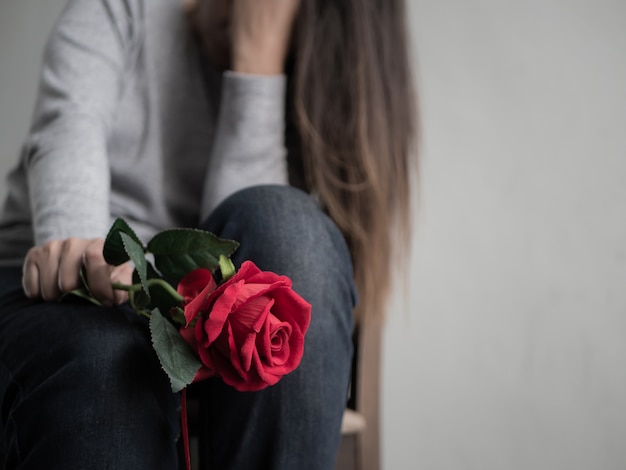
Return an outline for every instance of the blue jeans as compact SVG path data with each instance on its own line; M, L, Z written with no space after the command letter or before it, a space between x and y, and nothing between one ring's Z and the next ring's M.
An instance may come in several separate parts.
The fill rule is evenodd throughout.
M50 303L30 301L20 292L21 269L0 268L0 469L70 469L153 470L178 468L179 397L170 391L168 381L152 351L145 321L128 309L98 307L81 303ZM205 468L224 470L231 469L332 469L340 439L340 426L348 388L352 351L352 310L356 300L347 245L336 227L308 195L290 187L268 186L245 189L225 200L201 227L242 243L234 258L236 265L249 258L261 268L290 276L295 290L313 305L311 326L307 334L302 365L271 388L252 393L237 392L216 378L191 386L189 393L202 400L200 442Z

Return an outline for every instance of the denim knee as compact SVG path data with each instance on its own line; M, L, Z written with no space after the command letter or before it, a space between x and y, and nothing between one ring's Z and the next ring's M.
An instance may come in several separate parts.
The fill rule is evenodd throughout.
M230 196L217 208L203 226L223 237L234 239L242 243L233 258L237 263L250 258L262 269L269 270L292 277L294 285L318 283L323 287L338 281L348 290L354 303L356 295L352 279L352 265L348 248L342 235L333 221L324 213L315 199L303 191L289 186L268 185L247 188Z
M350 343L353 322L352 313L357 298L353 278L351 258L346 242L335 223L324 213L315 199L301 190L287 186L268 185L251 187L240 191L226 199L209 217L203 227L225 238L233 238L241 243L233 258L237 265L249 258L262 269L289 276L292 280L294 289L313 305L313 316L309 337L329 332L342 336L337 341L344 344ZM309 341L310 348L314 348L314 341Z
M323 211L315 199L300 190L283 186L258 186L242 190L225 200L209 217L203 227L222 237L238 240L240 245L233 258L237 265L249 259L262 269L290 276L295 291L312 304L311 323L305 339L304 355L298 369L284 377L278 384L254 394L239 394L217 382L207 384L211 398L206 406L210 409L211 459L218 468L242 468L313 469L332 468L340 437L340 427L347 396L352 354L352 313L356 297L352 275L352 264L346 243L338 228ZM233 410L241 417L233 420Z

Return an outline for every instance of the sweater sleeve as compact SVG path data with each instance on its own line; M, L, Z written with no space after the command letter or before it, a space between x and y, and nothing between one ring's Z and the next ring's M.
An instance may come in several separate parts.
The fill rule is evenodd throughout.
M203 219L224 199L235 192L246 187L262 184L288 184L286 153L284 141L286 77L282 75L276 76L259 76L242 74L228 71L224 73L218 124L204 189L201 214Z
M35 243L40 245L50 240L72 237L92 238L105 236L110 221L109 206L110 175L107 154L107 134L120 91L122 73L131 30L131 6L123 0L70 0L49 39L44 55L40 89L30 136L23 156L28 175L29 196L33 221Z

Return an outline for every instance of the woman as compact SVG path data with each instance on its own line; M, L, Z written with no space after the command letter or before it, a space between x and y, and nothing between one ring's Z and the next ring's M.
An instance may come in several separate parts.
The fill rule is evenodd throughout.
M177 468L178 398L172 394L153 354L144 322L126 309L113 307L126 299L110 287L112 281L129 281L130 266L108 267L102 256L103 238L113 218L124 217L144 240L162 228L196 225L241 242L235 262L252 259L260 268L291 276L295 290L314 306L301 367L274 386L257 393L238 393L214 379L197 385L195 392L207 403L207 446L211 469L333 469L350 370L355 284L360 298L355 315L381 315L388 284L393 225L407 235L411 140L414 120L402 3L398 0L200 0L182 5L173 0L70 0L48 43L32 129L17 167L9 176L9 192L0 221L0 398L2 405L1 457L5 468L53 468L170 469ZM92 291L106 307L53 302L77 286L82 266Z

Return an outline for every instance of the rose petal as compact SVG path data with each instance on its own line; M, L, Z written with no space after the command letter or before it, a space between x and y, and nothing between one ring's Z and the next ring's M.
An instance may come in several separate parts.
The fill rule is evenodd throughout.
M299 328L305 334L310 324L312 306L292 289L285 287L280 287L272 291L272 296L275 300L276 306L273 310L274 315L280 320L284 320L288 321Z
M300 364L304 349L304 336L310 324L312 306L294 291L290 279L271 272L264 272L247 260L232 278L214 290L201 306L211 306L211 310L201 318L195 331L198 353L206 367L215 371L228 384L241 391L259 390L276 383L286 374L292 371Z
M216 375L215 371L210 369L203 365L196 373L193 378L192 383L196 383L207 379L213 377L217 376Z
M210 271L204 268L199 268L190 272L178 283L177 290L178 293L185 298L185 303L194 298L209 284L215 285L214 279Z
M220 337L216 343L214 348L210 351L219 374L227 384L231 385L244 383L254 378L250 376L249 371L244 369L234 337L230 325L227 326L228 331L226 335Z
M194 328L184 327L179 328L179 332L184 340L185 340L196 353L198 349L196 337L195 335Z
M198 344L195 335L194 328L186 328L182 327L179 331L182 337L190 346L195 353L198 354ZM194 377L193 382L201 381L216 375L216 373L214 369L203 362L201 357L202 367L197 371Z
M221 295L216 297L208 316L204 322L204 328L209 344L213 342L221 332L228 317L232 311L233 306L237 300L238 294L245 282L242 280L236 283L232 284L222 291Z
M281 321L272 314L270 314L269 317L270 321L271 333L271 343L272 351L277 351L281 349L283 345L288 342L292 332L292 327L291 323L285 321Z
M180 282L178 287L181 291L189 293L195 290L200 285L200 281L206 282L204 288L193 298L184 305L184 313L186 321L186 326L189 326L202 312L208 308L209 302L208 302L210 295L216 290L216 283L209 271L201 268L190 272L195 275L189 278L189 284L181 286ZM208 278L206 273L208 273Z
M204 333L204 326L201 318L197 323L194 329L194 335L196 342L196 346L195 348L202 363L210 367L212 363L211 361L211 357L208 350L209 343Z
M289 322L281 322L272 315L272 320L270 338L271 356L268 361L273 366L282 366L286 364L289 359L291 350L290 344L290 340L293 328Z
M242 368L245 373L249 372L251 367L252 361L252 357L256 349L256 333L253 332L246 335L245 339L242 344L238 351L240 358ZM234 353L237 350L233 350Z
M260 296L248 300L244 302L240 302L238 308L235 309L229 320L236 325L237 329L250 330L257 332L259 332L274 302L270 297L264 296Z
M271 356L271 340L270 336L271 328L270 324L271 320L270 319L271 313L266 316L264 324L256 338L256 347L260 357L262 361L267 362L267 358Z
M266 368L263 363L257 351L256 350L253 356L253 368L258 374L261 380L268 385L274 385L285 375L282 371L278 370L278 374L274 373L277 369L272 368Z
M239 391L248 391L252 382L248 376L242 378L232 366L231 360L228 356L224 356L216 349L212 349L210 352L213 364L219 375L224 382Z

